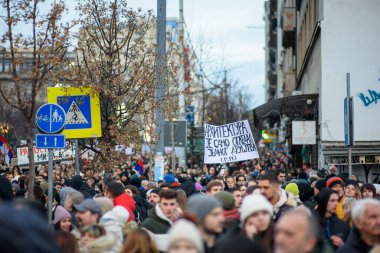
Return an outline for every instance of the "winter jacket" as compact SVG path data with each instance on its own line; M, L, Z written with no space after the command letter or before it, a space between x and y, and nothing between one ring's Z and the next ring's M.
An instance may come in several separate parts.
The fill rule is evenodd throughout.
M135 210L135 202L133 198L127 194L126 193L122 193L122 194L115 198L114 197L113 203L114 201L114 207L119 206L121 206L127 209L130 215L129 216L128 221L130 221L134 220L134 214L133 214Z
M76 175L72 177L70 181L70 186L83 194L85 198L93 198L94 195L95 197L96 192L88 186L87 182L84 182L83 178L81 176L77 175Z
M240 213L237 209L234 209L230 210L226 210L222 213L224 213L225 220L224 225L224 230L228 232L239 231L240 217Z
M350 226L345 221L339 220L336 214L333 214L331 217L327 218L322 218L318 215L319 222L320 226L320 237L329 242L331 242L331 236L335 235L340 237L344 242L346 241L349 234L350 228ZM335 249L336 247L332 245Z
M312 251L311 253L334 253L335 251L331 245L331 244L321 239L319 239L316 245Z
M331 236L335 235L340 237L344 242L347 239L350 229L349 225L345 221L339 220L337 214L332 214L331 217L325 218L328 204L331 195L336 194L333 190L329 188L325 188L320 191L316 197L318 207L315 211L316 216L319 221L320 228L319 235L322 239L330 243L331 243ZM335 249L336 247L332 245Z
M296 201L293 195L292 194L287 192L283 189L279 189L280 193L280 198L278 202L273 206L274 210L274 220L277 221L281 216L281 215L287 211L291 210L298 206Z
M118 253L121 248L121 244L119 247L117 239L111 234L107 233L105 235L98 238L91 242L90 242L85 246L80 246L81 252L84 253Z
M149 204L146 200L147 199L143 199L140 195L136 194L133 198L135 202L135 210L134 212L135 220L137 223L137 224L141 225L142 222L147 218L148 214Z
M345 244L337 250L337 253L367 253L371 250L372 246L367 245L361 238L361 235L359 230L354 227L351 230L347 240Z
M148 214L148 218L145 219L142 224L142 227L149 231L151 236L155 241L157 244L159 250L162 251L166 252L167 250L167 243L169 238L168 231L172 225L173 223L170 219L165 216L162 210L159 205L160 204L156 204L154 207L149 210Z

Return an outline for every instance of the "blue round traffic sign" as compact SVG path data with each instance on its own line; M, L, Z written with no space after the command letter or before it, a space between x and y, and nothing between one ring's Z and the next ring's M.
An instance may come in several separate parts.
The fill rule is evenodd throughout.
M63 108L56 104L48 103L43 105L37 110L36 117L36 122L37 126L42 132L47 133L55 133L59 132L64 128L66 119L66 114Z

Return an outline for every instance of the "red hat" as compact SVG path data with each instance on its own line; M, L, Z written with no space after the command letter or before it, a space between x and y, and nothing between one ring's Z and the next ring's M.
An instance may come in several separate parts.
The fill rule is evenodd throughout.
M327 180L326 184L326 188L331 188L335 185L338 184L342 184L340 185L344 186L344 184L343 180L339 177L331 177L331 178Z

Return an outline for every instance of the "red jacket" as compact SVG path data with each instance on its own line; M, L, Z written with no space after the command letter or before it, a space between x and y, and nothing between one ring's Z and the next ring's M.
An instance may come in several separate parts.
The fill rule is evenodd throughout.
M125 193L124 193L120 195L113 200L114 204L114 207L119 206L126 208L130 215L129 216L128 221L130 221L134 220L135 201L134 200L132 197Z

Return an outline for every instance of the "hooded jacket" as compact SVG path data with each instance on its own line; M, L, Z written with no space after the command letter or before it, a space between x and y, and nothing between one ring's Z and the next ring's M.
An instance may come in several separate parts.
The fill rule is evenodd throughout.
M291 193L286 192L284 189L280 189L280 198L278 202L273 206L274 216L274 220L277 221L283 213L294 208L298 206L298 205L294 197Z
M128 221L130 221L134 220L135 202L133 198L127 194L126 193L122 193L122 194L115 198L114 197L113 203L114 201L114 207L119 206L126 208L130 215L129 216Z
M331 188L325 188L320 191L317 197L318 207L316 211L319 222L320 228L320 237L330 242L332 234L338 236L344 241L346 241L350 230L348 223L338 219L338 217L335 213L330 217L326 218L325 215L327 207L328 202L330 197L334 192Z
M89 187L87 183L83 181L83 178L79 175L74 175L70 181L70 186L83 194L85 198L92 198L96 193L94 190Z

